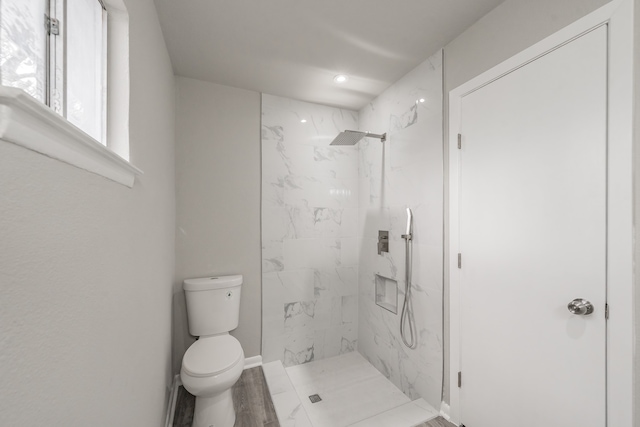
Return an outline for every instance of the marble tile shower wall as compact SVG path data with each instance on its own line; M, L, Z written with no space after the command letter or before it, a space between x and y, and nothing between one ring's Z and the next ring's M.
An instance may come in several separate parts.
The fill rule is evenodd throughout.
M265 362L282 360L285 366L292 366L352 351L356 348L358 314L358 147L330 147L330 142L343 129L357 129L357 113L263 94L262 101L262 251L263 273L263 358Z
M442 54L440 51L408 74L359 112L359 127L377 133L388 132L388 141L382 145L379 140L367 139L359 144L359 225L360 229L358 351L412 399L422 397L436 408L440 408L442 379L442 277L443 273L442 234L443 215L442 116ZM412 292L418 340L417 348L412 350L403 345L399 331L401 305L404 300L405 272L405 247L400 235L405 233L407 207L412 209L414 216L413 271ZM396 280L398 285L398 314L394 314L375 304L375 274ZM389 230L390 253L377 255L377 230Z

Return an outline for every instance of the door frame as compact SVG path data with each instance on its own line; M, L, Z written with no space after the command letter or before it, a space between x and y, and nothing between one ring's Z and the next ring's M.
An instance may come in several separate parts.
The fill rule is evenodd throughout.
M457 148L462 98L468 94L558 48L585 33L602 25L608 25L607 128L607 299L611 312L607 324L606 357L615 363L607 363L606 402L608 427L631 427L633 408L633 348L634 336L633 313L633 175L632 162L633 94L633 0L614 0L609 3L545 39L449 92L448 158L449 172L449 290L450 354L449 387L450 392L449 415L451 421L460 425L460 391L458 387L458 373L460 369L460 276L458 268L459 238L459 152Z

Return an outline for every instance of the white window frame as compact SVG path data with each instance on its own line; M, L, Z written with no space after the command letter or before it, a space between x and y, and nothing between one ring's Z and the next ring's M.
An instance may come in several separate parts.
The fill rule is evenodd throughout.
M107 85L107 93L104 100L106 107L103 112L106 119L103 128L106 146L97 141L73 125L46 105L35 99L20 89L0 85L0 140L12 143L99 175L132 188L137 174L141 175L142 171L129 163L129 42L128 38L129 20L123 0L103 0L102 4L106 10L106 38L105 61Z

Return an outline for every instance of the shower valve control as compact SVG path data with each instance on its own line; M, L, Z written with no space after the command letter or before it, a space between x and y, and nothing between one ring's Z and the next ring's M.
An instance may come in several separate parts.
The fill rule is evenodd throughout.
M379 230L378 235L378 242L377 246L378 250L378 255L380 255L384 252L388 253L389 251L389 232L387 231Z

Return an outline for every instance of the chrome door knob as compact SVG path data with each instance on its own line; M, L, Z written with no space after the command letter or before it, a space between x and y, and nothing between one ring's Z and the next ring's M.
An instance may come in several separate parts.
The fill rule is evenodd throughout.
M594 309L593 305L587 300L581 298L577 298L570 302L567 307L569 311L573 314L578 315L588 315L593 313Z

